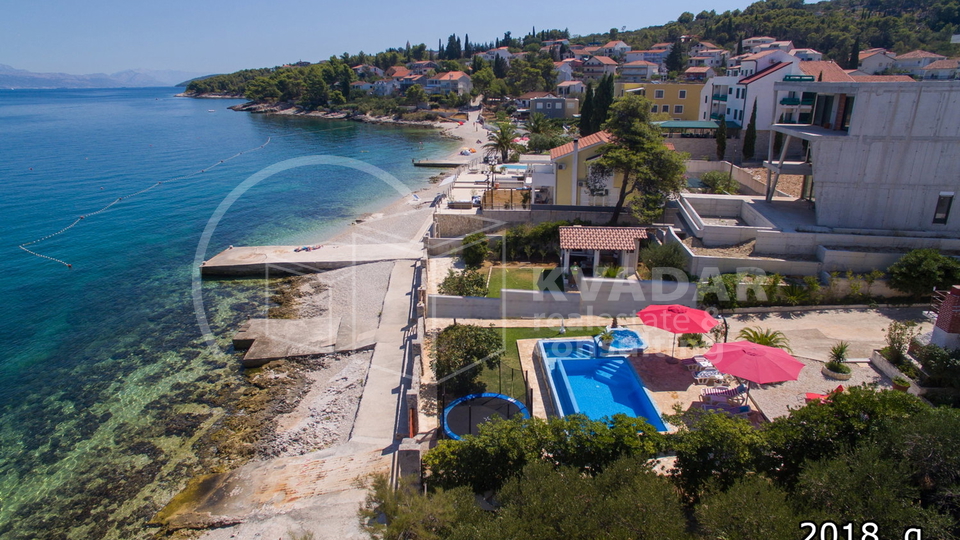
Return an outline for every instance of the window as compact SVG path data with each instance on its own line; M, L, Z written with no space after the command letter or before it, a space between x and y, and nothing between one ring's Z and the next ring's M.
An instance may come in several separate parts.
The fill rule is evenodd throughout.
M954 196L954 192L941 192L938 198L933 220L933 224L946 224L948 219L949 214Z
M543 107L543 103L541 102L537 102L536 104L536 108L538 109L542 109Z
M548 109L552 109L553 102L547 102L546 104L546 108Z
M733 95L734 93L734 88L729 88L728 91L728 95Z
M653 113L657 113L658 111L658 107L657 105L653 105L651 111Z
M708 103L709 96L705 96L704 98L704 102L705 104Z
M726 114L728 117L731 113L731 110L728 106L728 108L726 108Z
M680 90L679 93L679 99L686 99L687 95L686 97L687 91L685 90Z
M675 105L674 108L674 113L677 114L682 114L683 112L683 106L681 105Z
M656 90L655 91L655 96L654 94L655 99L663 99L664 97L664 90L658 90L660 89Z

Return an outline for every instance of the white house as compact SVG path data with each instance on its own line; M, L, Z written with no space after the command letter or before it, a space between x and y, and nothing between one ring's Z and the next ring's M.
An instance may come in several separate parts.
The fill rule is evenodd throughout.
M364 81L355 81L350 84L351 91L356 90L361 91L365 93L370 93L374 87L373 83L371 83Z
M620 78L621 82L640 82L649 80L655 75L659 74L659 68L658 64L641 60L629 62L620 67Z
M631 47L624 42L619 40L611 41L602 46L598 52L600 54L614 58L622 58L626 52L630 52Z
M696 56L691 56L688 61L688 67L703 67L703 66L715 68L721 67L726 65L726 59L729 53L725 50L721 49L703 49L697 52Z
M743 50L748 50L755 53L754 48L772 43L776 41L776 39L772 37L768 36L756 36L754 37L747 38L741 41Z
M491 64L498 58L504 59L508 66L514 55L509 51L508 47L500 47L476 54L479 56L485 61Z
M923 68L937 61L946 59L945 56L921 50L916 50L896 57L894 61L894 69L903 70L908 72L912 75L919 78L923 77L924 73Z
M583 67L583 74L585 79L592 80L599 79L606 75L615 75L618 67L616 60L606 56L593 56L584 62Z
M425 91L429 94L446 94L452 92L460 95L468 93L472 90L472 84L470 76L461 71L453 71L437 74L427 79L425 87Z
M960 71L960 59L949 59L939 60L929 64L923 68L923 80L950 80L957 79Z
M375 95L382 96L388 96L396 94L400 91L400 85L398 80L392 79L381 79L372 83L372 90Z
M892 69L896 58L896 54L883 48L873 48L859 52L858 70L868 75L874 75L884 71Z
M807 48L803 48L801 49L794 49L788 52L789 54L796 57L802 61L821 61L823 57L822 53L813 49Z
M761 130L773 122L773 83L783 80L785 76L802 74L798 67L802 62L797 58L779 50L769 50L764 52L747 55L738 66L729 70L727 75L710 78L701 90L699 120L723 120L744 126L750 121L750 116L754 100L757 101L758 110L757 125Z
M688 53L691 56L699 56L699 53L706 50L716 50L721 48L710 42L705 41L701 41L694 45L689 48Z
M583 82L575 80L561 82L557 86L557 94L563 97L567 97L574 95L582 94L585 90Z
M383 70L376 66L367 64L360 64L362 65L353 66L351 69L356 73L359 78L365 78L371 76L371 75L380 78L384 77L385 74Z
M554 62L554 67L557 73L556 82L560 83L573 80L574 78L573 71L574 73L573 65L569 62Z
M669 54L669 49L651 49L649 50L639 50L626 52L624 56L624 61L628 63L638 61L645 61L654 63L662 67L666 58Z

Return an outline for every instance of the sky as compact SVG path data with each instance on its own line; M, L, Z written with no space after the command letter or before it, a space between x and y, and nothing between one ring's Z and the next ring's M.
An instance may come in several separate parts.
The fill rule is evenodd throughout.
M0 63L35 72L59 72L75 74L112 73L127 69L167 69L203 73L224 73L246 68L269 67L301 60L313 62L346 52L375 52L422 42L435 49L439 38L445 43L450 33L469 34L471 42L491 42L506 31L520 37L531 29L568 28L572 34L587 34L625 27L630 30L673 21L683 12L722 11L746 8L753 0L696 0L594 3L581 0L552 0L545 2L494 0L467 2L432 0L358 0L279 0L271 3L242 0L166 0L160 3L135 0L37 0L6 2L0 20Z

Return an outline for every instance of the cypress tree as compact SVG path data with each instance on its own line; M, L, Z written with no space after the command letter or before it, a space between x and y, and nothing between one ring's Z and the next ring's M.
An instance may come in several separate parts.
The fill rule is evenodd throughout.
M716 133L716 143L717 147L716 150L718 161L722 161L724 159L727 139L726 121L723 116L719 121L719 126Z
M755 153L756 133L757 102L755 98L753 104L752 111L744 137L743 150L743 158L746 160L752 159Z
M683 68L683 54L682 45L679 39L677 39L665 61L665 65L669 73L670 72L680 72Z
M609 109L613 102L614 86L614 80L612 75L605 75L601 80L594 95L594 102L591 120L592 124L591 128L592 132L600 131L608 116Z
M588 83L581 108L580 121L580 136L586 136L592 134L594 102L594 93L592 83Z
M847 65L847 69L858 69L859 65L860 39L858 35L855 39L850 52L850 56Z

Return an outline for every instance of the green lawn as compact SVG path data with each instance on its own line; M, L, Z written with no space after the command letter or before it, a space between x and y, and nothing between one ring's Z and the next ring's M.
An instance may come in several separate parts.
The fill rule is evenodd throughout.
M488 298L500 298L502 288L503 289L537 290L538 279L543 269L539 268L511 268L493 267L491 271L489 283Z
M497 331L503 332L505 353L501 360L501 370L484 368L481 374L480 380L485 383L487 392L500 392L525 402L526 400L519 354L516 343L518 340L525 339L567 337L592 336L600 334L605 329L600 327L568 327L565 336L559 336L559 327L552 328L508 328ZM536 376L532 372L529 376Z

